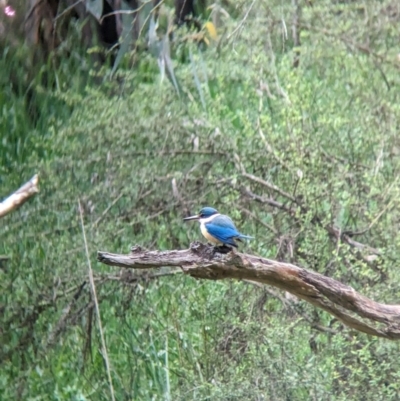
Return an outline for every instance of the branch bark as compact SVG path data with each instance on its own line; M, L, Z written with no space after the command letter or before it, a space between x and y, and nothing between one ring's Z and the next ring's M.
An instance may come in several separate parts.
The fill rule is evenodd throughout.
M240 280L246 280L274 286L289 292L294 295L329 313L351 328L367 334L394 340L400 339L400 305L389 305L378 303L360 294L351 287L333 279L291 264L240 253L219 254L212 247L194 241L189 249L183 250L157 251L148 251L135 246L127 256L98 251L98 260L102 263L112 266L137 269L159 268L166 266L180 267L184 273L199 279L218 280L232 278Z
M22 186L15 192L12 194L2 202L0 204L0 218L4 216L12 211L29 199L30 197L39 192L38 184L39 182L39 177L36 173L29 181Z

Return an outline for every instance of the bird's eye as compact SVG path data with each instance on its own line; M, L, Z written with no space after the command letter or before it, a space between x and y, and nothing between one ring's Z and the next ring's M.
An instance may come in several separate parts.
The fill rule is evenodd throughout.
M203 218L204 217L204 213L200 213L200 218Z

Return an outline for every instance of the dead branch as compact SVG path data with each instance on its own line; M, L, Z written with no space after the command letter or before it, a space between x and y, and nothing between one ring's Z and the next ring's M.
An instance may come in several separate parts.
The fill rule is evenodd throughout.
M31 179L31 180L26 183L2 202L0 202L0 217L2 217L9 213L16 208L21 205L30 198L30 197L39 192L38 186L39 178L36 173Z
M128 255L113 254L105 252L98 252L98 260L106 265L138 269L158 268L166 266L180 267L184 273L199 279L221 280L231 278L241 280L248 280L280 288L328 312L349 327L367 334L394 340L400 339L400 305L387 305L375 302L360 294L351 287L333 279L291 264L240 253L219 254L212 247L194 241L189 249L165 251L148 251L135 246Z
M275 192L293 202L296 203L296 201L295 197L284 191L280 188L275 185L264 180L258 177L253 175L246 172L242 172L242 176L251 180Z

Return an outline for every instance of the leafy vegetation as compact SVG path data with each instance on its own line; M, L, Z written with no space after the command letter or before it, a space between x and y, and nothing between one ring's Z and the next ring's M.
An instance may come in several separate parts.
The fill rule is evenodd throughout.
M221 14L219 41L203 51L181 39L186 33L177 34L170 52L181 95L167 79L161 81L156 58L145 52L127 54L110 81L108 67L92 71L79 51L57 65L50 63L31 79L26 48L2 47L0 104L2 112L0 148L2 195L10 193L37 171L41 176L41 194L2 221L0 253L11 258L0 271L1 351L0 399L49 400L110 400L110 392L88 280L88 267L77 200L83 204L85 230L95 278L115 395L117 400L310 400L397 400L400 389L399 344L351 332L330 316L269 287L263 288L240 282L198 282L163 268L158 274L117 271L96 262L96 250L126 253L133 244L156 249L184 248L200 236L197 225L185 225L181 218L207 204L231 215L242 231L257 237L245 251L296 263L347 283L366 295L381 302L398 303L400 274L396 262L400 247L399 156L399 7L395 1L341 2L322 0L302 5L298 44L290 37L295 10L288 2L236 2L226 6L230 18ZM359 248L332 234L331 227L365 246ZM257 178L275 185L281 192L268 188ZM26 94L33 88L34 100ZM274 208L271 199L282 205ZM38 109L32 115L31 103Z

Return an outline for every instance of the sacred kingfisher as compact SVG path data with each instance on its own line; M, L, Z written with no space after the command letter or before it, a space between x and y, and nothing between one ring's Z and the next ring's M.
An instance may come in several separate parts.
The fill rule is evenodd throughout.
M235 226L231 218L225 215L219 214L217 210L211 207L204 207L197 216L196 215L184 218L185 221L192 220L199 220L201 232L208 241L218 246L238 247L237 241L242 242L242 239L252 239L254 238L240 233Z

